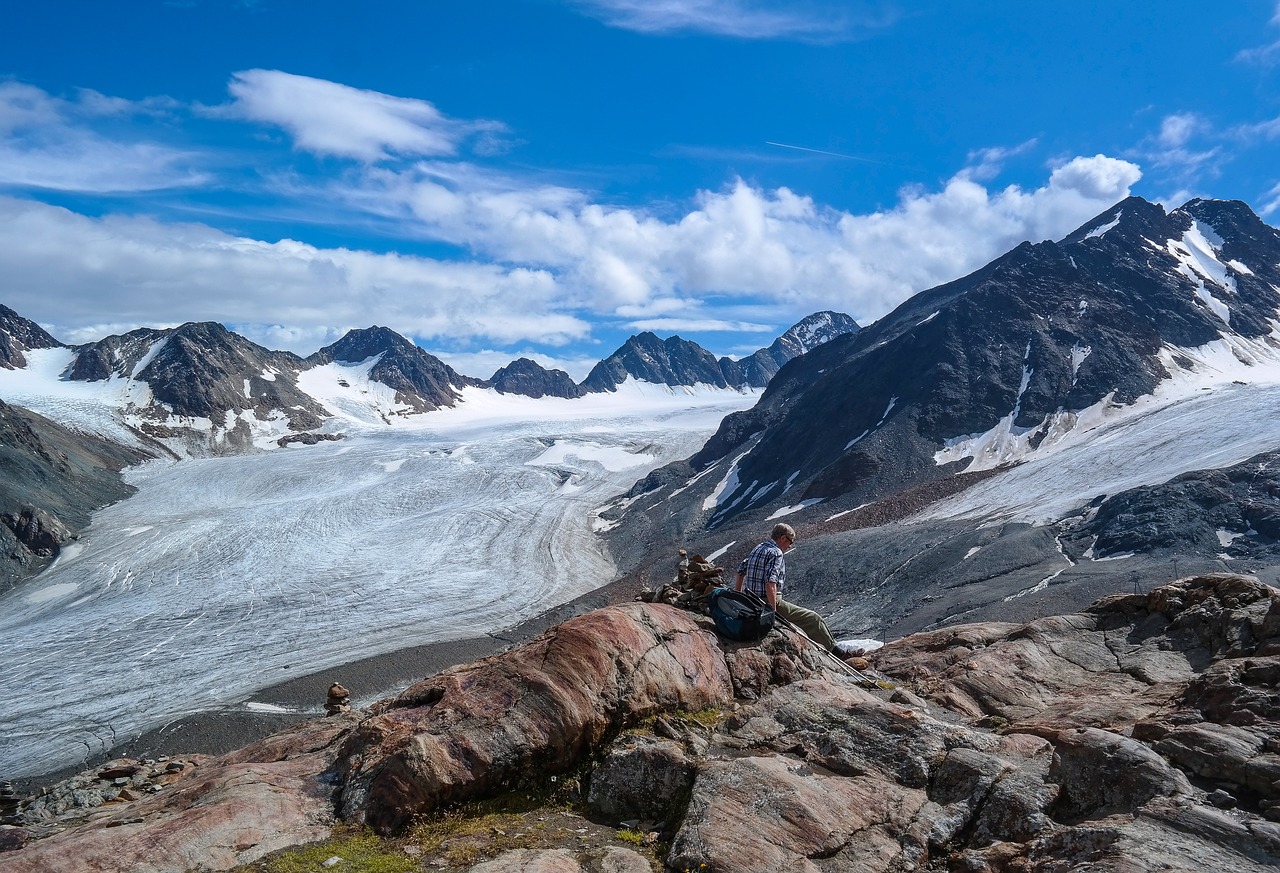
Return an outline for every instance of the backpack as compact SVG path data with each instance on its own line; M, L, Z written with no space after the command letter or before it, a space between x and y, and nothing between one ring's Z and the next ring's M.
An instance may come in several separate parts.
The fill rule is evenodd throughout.
M708 600L709 611L719 634L729 639L739 641L755 641L763 638L774 626L775 613L755 598L729 588L716 588L710 594Z

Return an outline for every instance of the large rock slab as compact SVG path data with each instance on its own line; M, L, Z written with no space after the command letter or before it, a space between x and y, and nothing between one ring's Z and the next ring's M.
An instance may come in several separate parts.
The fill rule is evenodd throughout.
M34 842L17 851L0 855L0 868L7 873L113 873L183 873L190 870L226 870L257 860L272 851L329 837L334 823L333 785L320 776L335 760L341 739L357 720L355 714L308 722L190 770L162 792L129 803L111 804L80 827Z

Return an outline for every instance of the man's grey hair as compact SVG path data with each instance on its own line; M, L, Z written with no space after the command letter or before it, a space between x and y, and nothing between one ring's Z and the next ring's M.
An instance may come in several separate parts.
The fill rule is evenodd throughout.
M780 537L785 536L794 543L796 536L794 528L790 525L785 523L778 523L773 529L770 537L776 541Z

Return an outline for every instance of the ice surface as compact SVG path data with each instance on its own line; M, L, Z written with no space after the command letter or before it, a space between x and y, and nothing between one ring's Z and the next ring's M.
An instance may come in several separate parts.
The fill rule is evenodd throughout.
M1250 341L1233 335L1195 349L1168 349L1161 354L1163 365L1174 377L1161 383L1155 393L1125 407L1106 400L1078 413L1059 412L1050 418L1049 435L1033 449L1026 433L1014 433L1007 417L990 432L959 440L936 456L939 463L971 455L971 469L989 469L1015 460L1022 463L927 509L921 517L932 519L996 517L1036 523L1055 520L1101 494L1113 495L1126 489L1163 482L1186 471L1227 467L1258 453L1280 448L1280 333ZM1187 370L1178 361L1191 362Z
M347 440L246 456L151 462L127 473L138 494L96 513L75 554L70 549L47 571L0 598L0 637L7 643L0 684L13 690L0 723L0 772L13 778L67 765L194 710L234 705L266 685L395 648L495 631L608 582L617 571L591 531L595 509L656 466L694 453L729 412L749 407L759 394L627 384L616 393L571 400L525 398L466 388L460 407L364 427L347 426ZM43 395L43 409L104 431L118 426L108 414L102 383L84 391L72 383L57 399ZM364 390L358 370L334 368L329 387ZM3 396L8 402L38 401L30 373L27 399L13 389L19 378L7 370ZM357 421L358 404L341 405L337 389L331 399Z

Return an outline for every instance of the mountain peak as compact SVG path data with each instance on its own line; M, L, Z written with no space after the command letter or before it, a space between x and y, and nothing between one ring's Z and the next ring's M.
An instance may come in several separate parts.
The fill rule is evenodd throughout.
M60 343L34 322L26 319L4 305L0 305L0 367L15 369L25 367L27 361L21 352L38 349L62 347Z
M564 370L548 370L529 358L521 357L495 372L487 384L499 393L508 394L518 394L534 398L549 396L568 398L580 397L585 393Z

